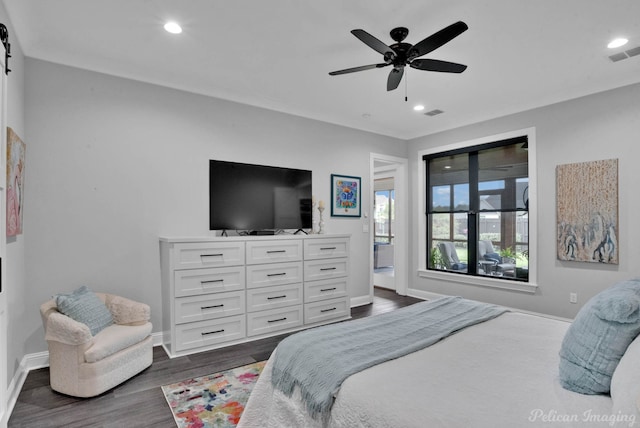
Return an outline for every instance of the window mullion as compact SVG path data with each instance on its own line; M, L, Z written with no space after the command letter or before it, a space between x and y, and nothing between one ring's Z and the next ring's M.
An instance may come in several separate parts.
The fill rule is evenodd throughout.
M468 269L470 273L476 274L478 265L477 248L478 248L477 241L478 214L479 208L479 191L478 187L479 175L478 152L471 152L468 157L469 165L469 206L468 221L467 225L468 229L467 240L468 238Z

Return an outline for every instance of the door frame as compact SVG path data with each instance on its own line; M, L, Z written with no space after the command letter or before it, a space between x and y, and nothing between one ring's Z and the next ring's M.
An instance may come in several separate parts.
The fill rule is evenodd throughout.
M6 160L7 112L7 81L5 49L0 42L0 282L2 285L2 289L0 293L0 426L8 422L8 342L8 312L6 274L5 264L6 262L6 208L5 204L6 198Z
M386 171L393 171L394 178L395 206L394 253L394 277L396 294L407 295L408 283L408 205L408 159L399 157L375 153L370 153L370 179L372 196L376 168L382 168ZM373 301L374 290L373 285L374 247L374 218L373 214L369 217L370 242L369 293L370 301ZM374 213L374 198L370 197L369 213Z

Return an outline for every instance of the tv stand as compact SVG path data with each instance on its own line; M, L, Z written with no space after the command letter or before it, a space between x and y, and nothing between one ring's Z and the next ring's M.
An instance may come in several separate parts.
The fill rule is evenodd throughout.
M267 236L276 235L276 230L270 229L263 229L261 230L253 230L249 232L249 235L254 236Z
M298 229L292 234L296 235L300 232L301 232L306 235L308 235L308 233L304 230L301 228Z

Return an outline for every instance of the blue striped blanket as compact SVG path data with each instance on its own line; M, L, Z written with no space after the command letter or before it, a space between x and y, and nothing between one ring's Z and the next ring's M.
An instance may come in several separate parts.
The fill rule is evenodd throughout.
M496 317L509 310L502 307L455 297L443 297L430 301L422 302L380 315L330 325L304 331L288 337L278 345L273 363L272 385L290 397L296 387L300 389L301 395L308 412L312 417L325 419L329 414L334 398L343 382L349 376L377 364L406 355L429 346L462 329Z

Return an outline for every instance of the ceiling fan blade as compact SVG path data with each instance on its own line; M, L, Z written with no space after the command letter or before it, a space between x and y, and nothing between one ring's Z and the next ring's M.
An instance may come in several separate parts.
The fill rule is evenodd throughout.
M362 66L354 67L346 69L330 72L329 71L329 75L338 75L367 70L377 68L381 68L391 64L389 63L381 63L377 64L374 64Z
M461 73L468 67L465 65L451 62L443 61L432 59L415 59L410 63L410 67L421 70L441 72L456 73Z
M367 32L361 29L355 29L350 32L363 42L370 47L383 55L388 56L396 56L395 51L387 45L378 39Z
M389 74L387 84L387 91L395 90L398 86L403 76L404 72L404 68L393 68Z
M461 21L458 21L415 44L411 50L413 53L409 55L416 58L424 55L436 49L450 41L468 29L468 25Z

